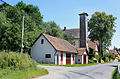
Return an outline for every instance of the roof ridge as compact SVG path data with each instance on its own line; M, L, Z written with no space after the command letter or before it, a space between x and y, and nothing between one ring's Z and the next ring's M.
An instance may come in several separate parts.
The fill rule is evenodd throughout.
M50 37L62 40L63 40L65 39L58 38L44 33L41 34L43 34Z
M54 38L65 41L75 48L72 44L70 44L67 40L59 38L46 34L43 33L43 34L51 37Z
M42 33L44 35L42 36L46 36L45 37L52 45L56 50L63 51L60 49L63 49L64 52L69 52L74 51L76 54L76 50L77 51L75 47L66 40L59 38L46 34ZM58 43L58 44L57 45L57 43ZM57 48L57 46L58 46L58 47ZM59 48L59 46L60 46L60 47ZM64 47L62 47L62 46L63 46ZM68 51L68 49L69 49L69 50Z

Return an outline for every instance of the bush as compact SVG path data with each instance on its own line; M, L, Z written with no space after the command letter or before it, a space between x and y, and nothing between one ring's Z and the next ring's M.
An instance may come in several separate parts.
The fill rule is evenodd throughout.
M94 55L94 56L97 60L98 62L100 57L99 55L98 55Z
M107 62L111 60L109 59L113 59L114 60L115 59L115 55L111 53L104 53L103 58L104 61Z
M107 62L109 61L109 58L107 57L106 56L104 61Z
M102 56L105 57L109 57L109 59L115 59L115 55L111 53L106 53Z
M120 79L118 69L118 67L116 67L112 74L112 79Z
M4 51L3 51L1 52L0 53L0 68L4 69L8 68L11 69L15 69L13 70L17 69L22 70L27 69L31 67L34 67L36 63L36 62L32 60L28 54L21 53L9 52L8 53Z
M96 63L92 60L88 60L88 62L89 64L94 63Z

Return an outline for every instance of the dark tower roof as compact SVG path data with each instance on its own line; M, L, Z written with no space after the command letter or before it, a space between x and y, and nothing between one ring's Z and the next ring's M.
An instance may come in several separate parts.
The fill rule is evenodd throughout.
M88 16L88 14L84 12L79 14L80 15L84 15Z

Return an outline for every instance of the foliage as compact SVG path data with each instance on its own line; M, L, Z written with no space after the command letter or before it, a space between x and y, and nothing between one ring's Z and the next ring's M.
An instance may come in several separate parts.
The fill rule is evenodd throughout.
M112 73L112 79L120 79L119 74L117 66L114 71Z
M33 5L27 5L23 3L23 1L17 3L16 6L19 10L22 10L22 11L35 18L33 20L35 20L37 22L38 25L42 24L42 19L44 18L41 16L41 13L39 12L39 8L37 6L33 6ZM35 19L36 19L36 20Z
M120 50L120 48L118 48L114 46L114 51L115 49L118 53Z
M114 15L108 15L104 12L95 12L92 16L90 20L89 21L88 27L89 33L90 31L89 38L92 40L98 40L100 45L102 49L102 53L105 46L106 47L107 47L111 45L111 40L114 34L115 30L114 27L115 29L115 20L118 18L114 17L112 16Z
M16 52L16 49L19 49L20 43L20 38L21 40L20 36L19 31L20 33L20 25L14 21L13 23L13 18L10 19L6 17L11 17L11 15L12 17L11 12L15 13L14 12L18 13L17 14L17 15L21 14L17 11L13 11L13 9L9 7L3 7L3 10L0 11L0 50L5 49L5 50L8 49L6 50L13 49L13 52L15 50ZM12 16L15 18L18 17L14 14L12 14L16 16ZM7 12L9 13L6 13Z
M109 58L108 57L104 57L105 60L103 61L108 62L109 60Z
M58 25L53 21L46 23L45 24L46 32L45 33L55 37L61 38L65 38L64 37L62 33L62 31Z
M42 21L43 17L42 17L40 12L39 11L38 7L31 5L27 5L22 2L24 1L22 1L20 2L14 6L12 7L8 5L2 4L4 5L0 5L0 50L4 50L15 51L20 52L21 46L21 40L22 18L22 13L27 14L24 19L25 23L24 21L24 52L29 52L30 54L30 50L31 46L38 36L42 33L50 34L50 35L61 38L65 38L64 37L61 30L58 25L54 22L51 22L45 23Z
M94 63L96 63L94 61L89 59L88 62L89 64Z
M94 55L94 56L99 62L100 56L99 55Z
M89 54L89 59L93 59L91 58L94 57L94 53L95 51L91 48L89 46L88 50L89 50L88 56Z
M10 69L16 70L16 69L20 70L24 70L30 68L30 67L34 67L36 63L34 63L36 62L32 60L29 55L22 53L8 52L3 51L1 52L0 53L0 68L3 69L9 68Z
M68 41L70 43L75 46L75 41L72 40L73 37L71 33L69 35L63 34L64 35L64 39Z
M110 59L115 59L115 55L111 53L104 53L103 58L105 61L109 60L110 62Z
M21 53L9 52L1 51L0 54L0 79L30 79L37 76L40 76L48 74L48 71L45 69L41 68L37 68L36 66L36 62L32 60L28 54Z

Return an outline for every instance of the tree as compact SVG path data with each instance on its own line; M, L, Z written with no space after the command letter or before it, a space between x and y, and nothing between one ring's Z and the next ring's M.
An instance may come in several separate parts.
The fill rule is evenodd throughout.
M103 51L104 47L109 47L111 44L111 40L114 34L115 30L114 27L115 29L115 20L118 18L114 17L112 16L114 15L108 15L104 12L95 12L92 16L90 20L89 19L88 29L90 33L89 36L90 39L94 40L98 40L99 42L100 47L101 49L99 49L100 54L103 55ZM102 49L102 51L100 50Z
M21 11L14 7L8 6L10 5L7 5L0 7L0 50L5 50L16 51L20 51L21 45L21 37L22 21L22 15ZM30 52L30 49L31 45L35 39L39 36L39 34L45 31L44 29L45 27L41 25L40 25L29 16L25 16L25 28L24 39L24 43L25 47L24 48L24 52Z
M42 18L40 11L39 13L39 11L38 7L34 7L33 5L27 5L22 2L19 2L17 5L12 7L12 6L5 4L0 5L0 50L4 50L15 51L20 52L21 46L21 39L22 23L22 13L28 14L25 16L24 29L24 51L22 52L28 52L29 54L31 46L33 43L41 33L45 33L56 37L63 38L63 36L62 32L60 28L56 23L52 21L53 22L48 22L46 23L42 21L43 16Z
M53 21L49 22L48 22L44 24L45 28L46 28L46 32L45 33L55 37L62 38L64 38L64 34L63 36L62 31L58 25Z
M43 17L42 17L38 7L37 6L29 5L24 4L22 0L20 3L19 1L16 5L17 8L22 11L31 16L33 17L31 17L35 22L36 20L36 23L40 25L41 23L42 25L42 21Z
M18 51L16 50L20 48L20 41L21 37L19 33L20 33L20 25L17 23L12 22L12 19L6 18L8 17L6 12L4 11L2 12L1 10L0 15L1 15L0 18L0 50L4 50L2 49L7 50L11 50L12 49L14 51ZM7 6L6 8L8 8ZM10 10L9 8L8 10Z

